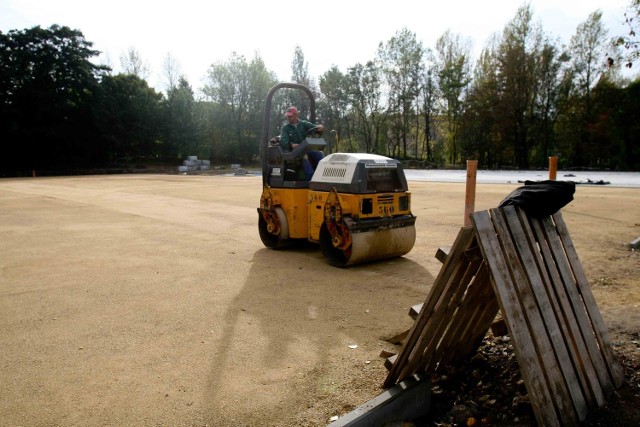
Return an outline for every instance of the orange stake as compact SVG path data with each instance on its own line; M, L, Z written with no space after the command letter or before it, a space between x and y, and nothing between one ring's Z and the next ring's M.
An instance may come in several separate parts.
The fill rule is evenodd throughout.
M463 223L465 227L471 225L470 214L474 212L475 206L476 178L478 160L467 160L466 192L465 197L465 206L464 219Z
M557 165L558 157L556 156L552 156L550 157L549 158L549 179L552 180L556 180L557 170Z

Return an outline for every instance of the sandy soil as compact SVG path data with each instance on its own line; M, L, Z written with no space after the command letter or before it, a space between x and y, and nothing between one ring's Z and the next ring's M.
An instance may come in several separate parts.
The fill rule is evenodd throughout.
M0 425L6 426L320 426L376 396L386 375L380 351L399 351L383 339L411 327L409 307L424 300L441 264L433 257L438 247L451 245L463 221L465 184L411 182L413 213L418 217L416 247L403 258L344 269L329 267L314 246L292 251L275 251L264 248L257 234L257 211L262 179L249 176L122 175L0 180ZM575 199L562 212L617 350L640 359L640 255L625 246L640 235L640 189L578 186ZM476 210L492 208L518 185L478 184Z

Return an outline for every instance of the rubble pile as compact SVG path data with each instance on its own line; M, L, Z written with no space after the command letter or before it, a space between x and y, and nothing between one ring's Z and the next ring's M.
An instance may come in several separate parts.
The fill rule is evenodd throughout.
M494 425L527 426L535 425L535 418L528 397L525 385L520 373L510 340L508 336L494 337L489 333L477 352L463 368L457 369L449 368L444 372L432 378L432 404L431 417L432 423L423 425L454 426L490 426Z
M495 338L490 332L484 339L476 354L464 366L457 369L450 368L433 376L432 383L431 411L428 419L415 422L416 426L460 427L487 426L531 427L537 424L517 362L510 339L507 335ZM630 340L626 347L630 347L630 351L617 351L625 371L625 385L602 407L590 414L582 425L586 427L636 425L640 420L640 412L637 408L640 403L640 364L637 358L640 346L633 346L634 340ZM617 344L618 350L622 350L622 344Z

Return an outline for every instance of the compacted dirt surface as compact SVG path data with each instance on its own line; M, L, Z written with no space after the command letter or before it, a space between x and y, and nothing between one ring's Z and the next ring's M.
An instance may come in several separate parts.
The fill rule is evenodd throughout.
M401 258L342 269L330 267L313 244L279 252L265 248L258 237L257 212L262 182L258 176L152 175L113 175L79 177L0 179L0 426L323 426L379 394L387 372L379 355L382 351L397 352L400 348L384 340L410 327L409 307L424 301L441 265L434 256L439 247L451 245L463 222L465 184L410 182L413 212L417 217L417 242L412 251ZM617 352L625 368L627 382L604 407L590 415L588 426L632 425L629 420L640 422L640 393L638 375L640 356L640 253L626 246L640 235L640 189L578 185L574 201L561 210ZM520 383L508 337L488 337L470 363L434 378L433 416L423 425L533 425L535 419L527 412L526 391ZM478 184L476 210L493 208L519 184Z

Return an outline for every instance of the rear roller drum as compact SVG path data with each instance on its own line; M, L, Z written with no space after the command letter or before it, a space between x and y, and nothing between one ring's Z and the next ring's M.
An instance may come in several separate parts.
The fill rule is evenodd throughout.
M259 222L258 224L260 237L263 243L266 247L275 249L288 246L290 243L288 228L288 224L285 213L280 207L276 207L273 211L269 212L266 220L264 214L259 213Z

